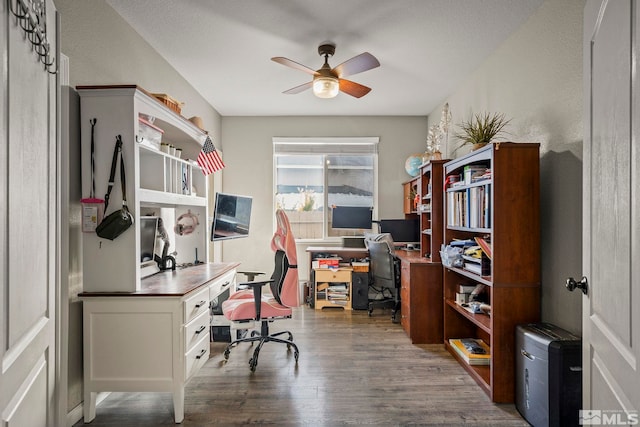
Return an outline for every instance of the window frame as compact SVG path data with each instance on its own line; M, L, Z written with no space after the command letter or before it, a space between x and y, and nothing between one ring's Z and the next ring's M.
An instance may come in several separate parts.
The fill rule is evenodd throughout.
M272 185L273 191L272 204L274 212L276 208L277 180L277 163L276 159L278 155L321 155L325 156L338 155L371 155L373 159L373 215L374 221L378 216L378 180L379 176L378 169L378 149L379 137L272 137L273 153L272 157L273 169ZM317 239L305 238L295 238L296 242L310 244L335 243L340 241L341 237L332 237L328 235L329 231L327 218L328 214L328 191L324 190L323 226L322 237ZM324 189L328 189L328 173L329 167L324 160L322 169Z

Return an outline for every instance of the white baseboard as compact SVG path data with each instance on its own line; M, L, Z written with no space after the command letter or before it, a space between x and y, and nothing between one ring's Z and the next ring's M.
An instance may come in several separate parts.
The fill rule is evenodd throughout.
M83 403L80 404L67 413L66 424L67 427L71 427L83 419ZM110 392L99 392L96 397L96 406L97 406L110 395Z

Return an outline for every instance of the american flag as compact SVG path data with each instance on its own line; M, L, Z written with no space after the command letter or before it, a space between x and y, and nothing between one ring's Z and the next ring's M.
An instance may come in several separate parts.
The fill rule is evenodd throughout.
M204 174L208 175L219 170L223 169L225 166L210 137L207 136L204 144L197 158L197 163L201 168Z

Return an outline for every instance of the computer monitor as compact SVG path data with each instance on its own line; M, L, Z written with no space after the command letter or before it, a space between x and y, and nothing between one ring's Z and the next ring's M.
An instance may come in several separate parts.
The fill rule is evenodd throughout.
M216 193L214 216L211 229L211 240L214 241L239 238L248 237L249 233L252 204L252 197L221 193Z
M160 271L155 260L157 233L158 222L159 218L156 216L141 216L139 226L140 230L139 234L140 240L140 259L141 277L145 277Z
M390 233L395 245L419 244L420 240L420 228L419 219L384 219L379 221L381 233Z
M332 228L351 229L361 229L370 230L372 226L372 207L350 206L335 206L332 210Z

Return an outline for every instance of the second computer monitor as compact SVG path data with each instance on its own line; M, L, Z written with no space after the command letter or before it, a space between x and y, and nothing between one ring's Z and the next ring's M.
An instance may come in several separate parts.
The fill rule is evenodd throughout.
M400 245L407 245L409 244L414 245L420 243L420 228L419 219L384 219L379 221L381 233L390 233L395 244Z

